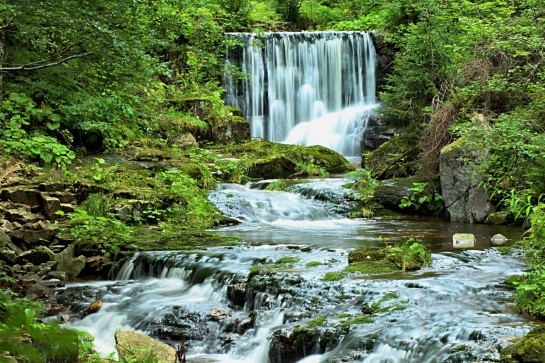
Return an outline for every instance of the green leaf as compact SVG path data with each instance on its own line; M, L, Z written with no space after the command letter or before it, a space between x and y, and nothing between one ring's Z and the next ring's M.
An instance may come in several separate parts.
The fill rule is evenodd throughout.
M51 162L53 159L53 155L50 153L43 153L41 154L40 155L41 159L47 164L51 163Z
M60 127L60 123L55 123L47 122L46 125L49 130L56 130Z

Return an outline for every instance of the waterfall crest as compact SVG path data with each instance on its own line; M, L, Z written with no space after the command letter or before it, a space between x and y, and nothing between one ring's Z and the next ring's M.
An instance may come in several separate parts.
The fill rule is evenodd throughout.
M252 136L272 141L308 145L321 144L349 156L361 152L361 140L366 121L376 101L375 82L376 54L369 32L308 32L294 33L286 32L261 34L245 33L229 33L228 36L234 37L243 45L228 51L227 63L240 66L247 78L237 83L231 76L226 76L226 103L242 109L245 117L250 123ZM316 127L323 129L321 137L309 136L307 131ZM301 123L311 123L305 127L301 127L293 134L292 130ZM323 128L324 123L328 124L327 128ZM348 115L342 114L347 109Z

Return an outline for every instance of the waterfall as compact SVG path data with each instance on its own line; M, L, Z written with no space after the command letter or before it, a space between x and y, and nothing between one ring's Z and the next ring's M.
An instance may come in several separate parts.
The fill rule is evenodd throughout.
M240 48L235 47L228 50L227 65L238 65L245 76L238 83L232 75L227 75L225 82L227 103L242 109L245 117L250 123L252 136L278 142L308 145L319 144L335 150L346 156L354 156L361 152L361 142L366 123L376 103L375 81L376 54L369 32L308 32L294 33L287 32L262 34L244 33L229 33L228 36L233 37L241 44Z

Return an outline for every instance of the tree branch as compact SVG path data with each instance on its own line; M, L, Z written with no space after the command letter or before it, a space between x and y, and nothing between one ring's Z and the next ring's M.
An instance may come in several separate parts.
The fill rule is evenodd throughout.
M5 23L7 24L0 25L0 31L2 31L14 25L14 23Z
M41 69L56 66L66 62L72 59L80 58L94 53L92 52L84 52L86 53L75 54L59 60L54 62L47 63L51 58L42 61L36 62L14 67L0 67L0 72L23 71L28 71Z

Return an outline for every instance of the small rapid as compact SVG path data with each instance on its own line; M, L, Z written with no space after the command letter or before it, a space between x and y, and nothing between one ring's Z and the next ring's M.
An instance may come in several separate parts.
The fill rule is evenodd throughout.
M238 226L223 227L215 232L240 237L244 242L237 246L208 248L203 250L137 253L118 267L113 280L69 284L58 293L73 296L71 326L91 333L96 337L95 345L102 354L107 355L115 350L114 333L116 329L141 331L174 346L182 339L187 341L187 362L261 363L364 362L383 363L496 362L499 358L498 349L528 331L534 322L516 312L511 292L502 284L506 277L521 274L525 266L519 257L503 254L490 245L490 237L499 231L511 237L519 232L505 227L458 225L436 220L406 220L392 221L349 219L333 210L329 204L350 203L351 192L341 187L348 180L340 178L309 181L292 188L290 193L269 191L264 188L269 182L252 183L245 186L227 184L219 187L210 197L222 211L241 222ZM381 245L380 236L394 240L415 237L433 248L432 265L419 271L374 275L345 274L342 280L326 278L345 269L349 251L356 247ZM477 249L455 250L451 247L452 232L468 229L477 236ZM81 311L94 299L100 299L104 305L98 313L87 315Z

